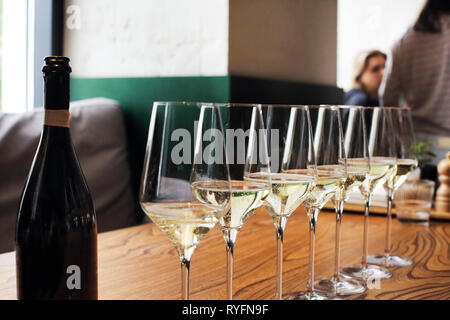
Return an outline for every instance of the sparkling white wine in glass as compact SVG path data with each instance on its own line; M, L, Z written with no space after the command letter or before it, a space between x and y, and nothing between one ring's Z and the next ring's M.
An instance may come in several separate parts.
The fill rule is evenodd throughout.
M191 184L191 188L194 195L198 200L204 203L215 204L221 204L225 200L230 198L230 204L229 208L219 219L220 227L228 229L240 229L243 225L263 202L270 192L268 184L249 181L237 181L231 180L231 199L228 185L221 181L205 181L195 182Z
M286 172L284 173L270 173L271 187L271 191L266 199L263 206L269 213L272 217L289 216L293 213L304 200L316 180L309 175L303 174L297 174ZM267 174L257 173L246 175L245 179L249 181L257 181L261 179L266 179Z
M367 177L369 172L369 163L365 125L363 114L362 107L346 106L339 106L339 110L341 117L344 140L344 146L346 158L340 164L344 166L347 164L347 170L345 180L332 200L336 214L334 272L332 278L318 280L315 284L316 291L331 298L350 295L365 292L366 286L358 281L353 279L349 279L341 276L340 259L340 254L341 228L343 218L344 204L348 199L350 192L357 189L361 188Z
M348 200L349 194L353 191L360 188L366 179L369 171L367 167L356 166L352 166L352 162L357 159L348 159L347 162L348 167L347 170L347 176L343 187L344 197L343 195L344 200Z
M189 283L190 263L193 253L206 233L210 231L228 208L230 191L230 177L227 165L219 155L224 155L225 147L221 140L223 133L220 111L214 105L205 103L165 102L154 102L152 111L139 195L140 204L142 209L148 216L170 240L178 252L181 266L182 284L181 291L183 299L189 299ZM222 189L226 191L218 202L209 204L198 202L191 191L191 182L194 175L196 183L207 183L212 180L222 184ZM211 144L204 144L202 139L194 135L196 131L202 134L208 131ZM215 153L208 152L208 148L214 146Z
M318 165L317 170L318 174L317 181L312 189L309 194L304 201L303 204L306 208L315 208L322 209L324 205L336 195L344 184L346 180L345 177L345 172L342 170L336 170L322 167Z
M418 161L415 159L397 159L397 167L395 173L387 182L395 191L402 184L415 169L418 165Z
M365 204L364 223L363 246L363 251L361 265L349 267L343 269L343 274L348 277L360 280L377 279L383 279L391 277L392 273L387 269L368 263L369 224L370 200L371 195L377 186L381 185L393 178L397 169L397 161L393 136L393 127L391 113L388 108L380 107L365 107L362 108L366 125L367 135L367 152L369 160L369 170L366 179L360 187L361 194L363 195ZM353 159L349 158L347 162L350 169L361 166L361 159Z
M308 217L309 229L309 274L306 291L289 295L289 299L296 300L323 300L327 299L327 295L322 295L315 291L314 286L315 241L315 234L318 216L319 212L327 202L337 197L342 198L343 191L347 176L347 171L346 156L344 150L342 130L342 125L338 108L331 106L313 106L309 108L311 118L313 137L313 149L315 161L316 175L317 179L303 202ZM287 170L287 172L300 173L302 170Z
M370 168L366 179L361 187L366 191L372 193L377 186L382 184L395 175L396 167L396 158L380 157L374 157L370 159ZM350 168L354 167L358 167L361 163L357 160L351 159L347 162Z
M283 244L284 232L288 218L301 204L309 193L316 180L316 172L314 155L312 143L311 125L307 106L283 106L263 105L263 112L266 125L266 141L270 159L270 174L258 172L247 174L244 178L250 181L256 181L270 176L271 191L263 206L270 215L273 221L276 233L277 245L276 270L276 288L275 299L282 299L282 286ZM290 172L290 170L303 170L300 172Z
M395 145L397 160L395 173L389 177L384 184L387 195L387 216L385 254L369 255L368 261L374 264L391 267L405 267L412 264L413 260L408 257L391 254L392 245L391 236L392 212L392 206L394 198L394 192L407 178L412 171L417 167L416 147L413 127L412 122L411 110L407 108L390 107L392 108L385 108L390 111L393 121L393 134L391 138L394 147Z
M191 202L178 202L173 203L160 203L156 204L148 203L142 203L141 207L147 215L168 237L173 243L180 255L184 254L187 251L195 249L204 235L212 229L222 214L221 210L216 207L201 203Z
M257 181L245 181L243 176L255 172L270 173L267 152L267 146L264 140L264 126L260 105L254 104L214 104L220 111L225 135L213 141L222 141L227 145L224 159L230 174L229 189L225 181L218 182L212 179L205 181L197 178L201 176L202 168L195 167L191 179L191 190L195 197L202 202L210 204L220 204L223 197L229 198L229 205L223 216L219 218L218 225L225 241L227 264L227 299L231 300L233 296L232 282L233 278L233 262L234 248L238 232L243 225L261 205L270 192L270 182L265 179ZM200 123L208 121L209 116L200 117ZM198 141L202 133L198 131ZM198 156L203 156L202 152L198 152ZM218 153L214 152L215 158Z

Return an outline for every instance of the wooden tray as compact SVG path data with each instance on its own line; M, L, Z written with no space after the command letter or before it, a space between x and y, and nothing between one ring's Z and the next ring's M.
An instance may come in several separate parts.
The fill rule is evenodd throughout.
M450 213L446 212L442 212L436 211L432 208L430 215L430 219L437 220L446 220L450 221ZM345 203L344 208L345 211L358 212L364 213L364 204L354 203ZM386 209L386 207L376 206L371 205L370 209L370 213L385 215L387 214ZM328 202L324 207L325 208L323 209L334 210L334 206L332 202ZM395 208L393 208L393 214L395 214Z

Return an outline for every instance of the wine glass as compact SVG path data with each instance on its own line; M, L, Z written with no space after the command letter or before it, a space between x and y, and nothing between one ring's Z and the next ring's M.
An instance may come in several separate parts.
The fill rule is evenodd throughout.
M180 257L182 280L182 299L188 300L189 296L189 280L190 260L195 249L206 233L214 227L216 223L228 209L230 192L224 192L216 203L205 204L195 200L191 190L190 180L193 174L197 182L215 181L221 184L222 190L230 189L230 178L226 163L218 157L212 159L210 155L201 144L201 139L196 139L194 144L194 132L201 133L209 130L210 135L218 137L215 141L216 152L223 155L225 150L224 145L219 139L223 135L219 110L211 104L197 103L155 102L153 106L150 123L139 196L140 205L149 218L166 234L175 247ZM196 128L196 121L202 117L207 119ZM194 149L195 151L195 174L191 173L194 169Z
M351 295L364 292L367 289L365 285L354 279L349 279L343 278L340 274L340 247L341 233L342 215L344 207L344 202L348 200L350 192L354 191L360 187L365 179L369 171L369 162L365 124L362 107L354 106L338 106L341 119L344 141L344 148L347 161L347 173L345 182L341 187L341 189L332 200L336 211L336 222L335 259L334 274L332 278L320 280L315 283L315 288L317 292L324 294L330 297ZM358 166L351 166L356 161L358 161Z
M340 192L346 180L346 175L347 167L343 143L342 128L339 109L334 106L309 106L309 110L311 119L313 136L313 146L317 167L317 181L303 203L308 216L309 226L309 277L306 291L292 294L288 299L295 300L325 300L328 296L317 293L314 288L314 265L315 243L315 233L318 215L323 206Z
M392 244L391 239L392 209L392 205L394 198L395 191L405 181L412 171L414 171L418 164L415 146L415 138L412 120L411 111L409 108L404 108L392 107L390 109L393 121L394 135L392 140L396 148L397 164L395 174L390 177L383 185L387 194L387 216L386 237L385 250L384 254L368 255L368 263L390 267L405 267L413 264L413 259L403 256L391 255Z
M218 225L223 235L226 245L227 267L227 299L232 300L233 294L233 264L234 248L238 232L246 221L250 218L256 209L261 206L263 202L270 192L270 173L264 127L260 105L244 104L216 104L221 112L225 135L224 139L226 147L226 157L231 179L231 195L229 208L219 220ZM223 193L222 186L214 181L192 181L192 189L195 197L205 204L216 204ZM254 173L260 174L260 179L254 181L243 178Z
M282 274L283 252L283 237L286 223L291 214L297 209L307 196L316 180L316 174L314 156L312 149L312 138L308 110L306 106L264 105L262 108L267 130L266 140L268 148L270 163L270 172L271 192L264 202L263 206L271 216L275 227L277 243L276 286L276 299L282 300ZM266 177L265 173L256 172L246 176L246 180L257 181Z
M367 257L368 251L368 234L369 222L370 198L373 191L377 186L385 183L391 176L395 174L396 162L396 156L395 147L392 142L393 136L393 124L390 109L382 107L364 107L363 109L366 126L368 141L369 167L369 172L360 188L365 204L364 224L363 247L362 261L360 266L345 267L341 273L347 276L361 280L368 281L388 278L393 275L388 269L368 263ZM347 163L350 168L361 166L359 159L355 159Z

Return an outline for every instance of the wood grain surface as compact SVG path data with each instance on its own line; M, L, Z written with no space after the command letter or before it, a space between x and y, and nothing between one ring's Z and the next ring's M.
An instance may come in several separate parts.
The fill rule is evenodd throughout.
M166 236L153 223L99 234L99 299L180 299L181 279L178 255ZM394 219L392 231L393 253L413 257L414 265L404 268L392 268L393 277L380 282L379 287L347 299L450 299L450 222L430 221L429 226L402 224ZM264 209L259 209L247 222L238 234L235 250L234 299L273 299L275 294L275 261L276 247L275 230L271 219ZM226 299L226 276L225 243L217 226L206 235L194 253L191 263L190 299ZM308 231L306 213L300 208L288 220L284 243L283 293L288 294L305 289L308 271ZM330 277L333 271L335 236L335 216L333 212L322 211L319 216L317 227L316 258L316 279ZM342 233L342 266L359 264L362 251L363 215L346 213L343 218ZM0 299L16 299L15 276L15 256L13 252L0 255ZM384 248L385 217L373 215L370 219L369 238L369 253L382 253Z

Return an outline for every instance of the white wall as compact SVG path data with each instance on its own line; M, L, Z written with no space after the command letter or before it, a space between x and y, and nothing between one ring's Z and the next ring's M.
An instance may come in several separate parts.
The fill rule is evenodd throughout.
M72 11L66 14L66 21L72 29L66 26L64 36L64 54L71 58L73 76L86 77L190 76L209 75L226 75L228 67L228 0L93 0L66 0L65 7Z
M88 77L191 76L227 75L231 74L332 85L336 84L336 32L337 0L136 0L65 0L70 13L66 13L66 21L72 29L65 28L64 52L72 59L73 76Z
M415 21L426 0L338 0L338 33L337 76L337 85L346 89L351 88L352 80L353 61L356 55L362 51L372 49L378 49L389 54L392 46Z
M229 70L230 74L296 81L320 84L336 85L336 80L337 20L337 0L230 0Z

